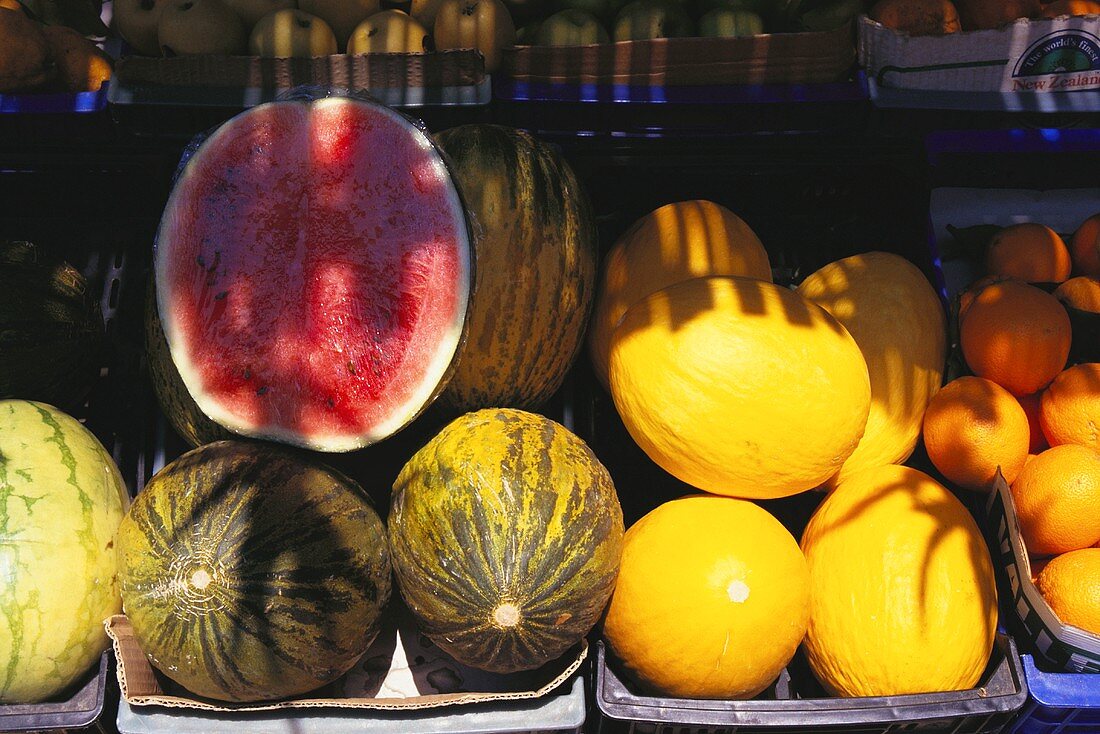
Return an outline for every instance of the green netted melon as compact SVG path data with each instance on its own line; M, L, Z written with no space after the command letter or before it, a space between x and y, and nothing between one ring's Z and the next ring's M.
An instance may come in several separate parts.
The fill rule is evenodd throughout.
M610 476L585 444L561 425L541 416L509 408L472 412L450 423L406 464L394 485L388 529L394 566L401 595L428 637L461 663L494 672L511 672L536 668L564 654L591 630L610 597L617 574L624 530L621 510Z
M491 407L535 408L545 402L561 385L581 347L594 296L597 235L590 204L572 168L556 150L521 131L498 125L468 124L440 132L435 139L450 158L453 173L475 226L477 269L467 337L441 400L461 412Z
M221 440L190 451L161 470L139 494L118 533L122 600L136 637L153 666L195 694L221 700L244 702L285 698L309 692L340 677L361 657L380 630L382 613L390 595L390 565L384 527L363 490L351 480L299 453L262 443Z

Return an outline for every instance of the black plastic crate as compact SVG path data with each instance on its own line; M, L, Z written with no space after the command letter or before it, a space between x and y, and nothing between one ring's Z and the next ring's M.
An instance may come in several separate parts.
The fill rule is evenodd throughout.
M854 73L850 80L831 83L662 87L521 82L505 78L494 81L494 114L497 122L527 129L549 139L567 139L580 136L601 140L637 138L695 140L757 134L792 133L813 133L864 130L871 112L867 85L862 73Z
M768 732L802 732L818 734L883 734L906 731L951 734L994 734L1006 726L1027 699L1027 690L1014 642L1006 635L998 635L992 656L979 687L965 691L881 697L825 698L799 653L771 687L754 700L746 701L693 700L655 697L638 692L600 641L597 647L594 696L600 715L599 734L618 732L648 734L764 734Z
M0 706L0 732L46 731L76 729L93 726L99 719L104 710L108 687L113 684L111 655L105 651L100 658L99 664L58 700L38 704L10 705Z

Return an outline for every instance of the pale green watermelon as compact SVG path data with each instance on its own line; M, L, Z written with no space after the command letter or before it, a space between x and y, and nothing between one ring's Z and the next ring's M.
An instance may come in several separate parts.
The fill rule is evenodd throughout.
M128 506L128 495L119 471L99 441L75 419L48 405L22 400L4 400L0 402L0 567L4 582L0 586L0 703L32 703L55 697L87 673L107 645L102 620L121 611L113 539Z

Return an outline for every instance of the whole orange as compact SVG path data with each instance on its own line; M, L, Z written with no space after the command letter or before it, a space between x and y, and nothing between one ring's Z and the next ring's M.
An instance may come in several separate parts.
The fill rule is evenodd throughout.
M1037 588L1061 622L1100 636L1100 548L1088 548L1059 555L1048 563L1038 575Z
M1051 446L1074 443L1100 450L1100 363L1085 363L1071 367L1060 374L1044 392L1041 404L1040 415L1043 433Z
M1084 221L1074 234L1071 243L1071 256L1076 274L1100 278L1100 212Z
M1012 484L1012 493L1024 542L1029 553L1036 555L1052 555L1088 547L1100 541L1100 459L1100 452L1084 446L1068 444L1050 448L1037 456L1026 465Z
M965 316L969 307L973 302L974 298L986 288L994 284L1014 280L1014 279L1004 275L987 275L971 284L967 289L960 294L959 301L958 317L960 322Z
M773 516L749 501L710 495L693 495L662 504L634 524L625 535L618 580L605 620L604 635L613 651L643 684L663 694L687 698L745 699L754 696L768 686L791 659L808 629L810 582L806 561L794 538Z
M1055 297L1036 287L1019 282L1007 281L988 286L975 296L960 324L960 339L964 358L973 372L1002 386L1015 395L1027 395L1041 390L1065 367L1071 343L1071 328L1067 312Z
M987 270L990 274L1007 276L1026 282L1061 282L1070 277L1072 265L1069 251L1061 237L1049 227L1035 223L1023 223L1004 228L992 238L986 257Z
M1079 276L1070 279L1061 284L1054 292L1054 296L1060 300L1065 306L1093 313L1100 313L1100 280L1085 276Z
M955 379L939 391L930 402L924 417L923 434L927 454L938 470L950 481L962 487L978 491L989 490L999 468L1007 481L1012 481L1022 469L1027 458L1030 435L1027 417L1019 402L1008 392L991 381L971 376Z

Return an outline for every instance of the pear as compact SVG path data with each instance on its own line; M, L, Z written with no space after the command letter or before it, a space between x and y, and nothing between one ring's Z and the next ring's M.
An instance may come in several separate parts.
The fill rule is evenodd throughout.
M248 34L242 21L232 9L221 0L172 0L162 9L158 25L158 43L164 55L232 55L244 53L247 47Z
M347 50L348 54L378 53L424 52L428 32L418 21L402 11L392 9L376 13L356 27L349 40Z
M299 9L323 19L333 29L340 49L345 49L352 32L363 21L380 10L380 0L299 0Z
M158 23L163 8L168 4L167 0L113 0L113 25L118 34L138 53L150 56L160 55L160 48L158 42Z
M297 0L223 0L239 17L247 28L252 28L264 17L277 10L286 9L292 9L297 7Z
M337 53L337 41L331 28L321 19L299 10L289 9L281 9L268 14L257 23L250 36L249 47L252 54L264 57L306 57L330 55Z

